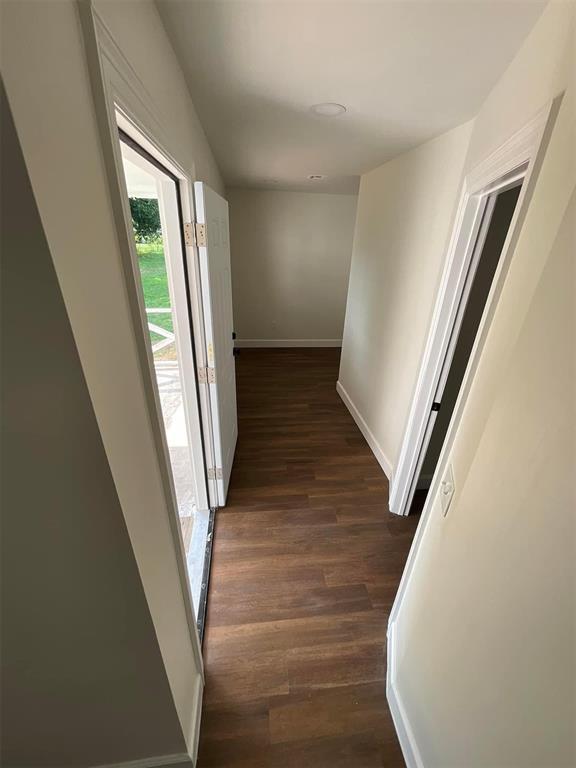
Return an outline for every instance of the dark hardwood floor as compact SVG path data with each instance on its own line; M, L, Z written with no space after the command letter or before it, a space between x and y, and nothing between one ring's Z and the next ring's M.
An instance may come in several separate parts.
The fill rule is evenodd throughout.
M398 518L387 512L387 480L336 391L339 349L282 349L278 350L243 350L237 360L239 438L227 506L217 512L206 633L204 642L206 681L198 768L364 768L405 766L385 698L386 623L418 518Z

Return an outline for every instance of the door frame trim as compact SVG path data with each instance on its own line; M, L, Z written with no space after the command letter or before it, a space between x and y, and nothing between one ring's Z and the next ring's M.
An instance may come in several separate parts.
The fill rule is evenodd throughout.
M113 91L112 96L113 108L120 138L139 154L175 182L179 206L179 219L181 248L184 260L184 269L187 280L188 318L190 326L195 372L196 401L198 410L201 433L202 450L193 450L194 465L202 465L203 482L200 499L196 498L197 507L204 512L217 505L212 481L208 478L207 467L214 465L214 449L211 404L205 393L206 387L201 386L197 374L198 366L206 366L206 336L202 305L199 295L199 277L198 254L196 246L186 246L183 235L183 219L189 221L194 219L192 202L187 191L192 188L191 182L183 170L166 156L161 148L154 146L154 154L149 151L150 142L140 127L127 117L119 103L118 95ZM137 256L131 244L135 276L137 267ZM152 378L155 379L153 358L149 355L149 362ZM146 316L142 314L143 331L146 336ZM125 212L127 226L131 227L129 212ZM118 181L125 186L123 175ZM121 164L117 171L123 174Z
M163 127L161 115L149 93L120 48L91 0L78 3L79 19L82 28L87 62L109 186L110 202L126 277L125 287L130 307L141 372L166 503L170 511L169 520L185 615L190 637L192 653L199 678L190 682L193 702L192 729L190 733L191 723L181 723L184 732L192 737L187 746L191 755L197 754L202 695L204 683L204 666L177 510L175 490L170 468L166 442L160 420L152 357L146 337L146 319L139 299L132 252L135 248L123 170L118 132L120 127L178 179L184 220L194 220L194 202L192 184L195 168L188 173L167 149L170 144ZM198 366L205 365L204 333L202 305L196 306L195 289L191 293L192 305L197 311L193 316L194 337ZM197 259L195 247L184 247L192 285L196 274L194 263ZM211 461L209 440L205 445L207 462ZM203 429L212 429L211 419L206 426L202 412ZM164 646L159 635L160 649L164 654Z
M208 482L205 457L204 438L201 421L201 410L195 348L195 329L192 320L187 262L182 233L183 228L179 179L148 154L134 139L119 129L119 136L123 154L127 153L130 158L153 175L162 191L159 195L160 216L165 244L164 250L169 290L173 303L171 308L174 326L174 342L178 351L178 363L183 392L183 403L187 433L189 439L188 450L193 467L195 494L195 506L202 511L208 511ZM174 205L176 217L172 228L165 231L163 219ZM131 249L135 277L138 284L138 257L136 251ZM143 331L146 335L147 313L144 305ZM152 373L157 379L156 364L152 353ZM172 199L172 206L168 206L166 198L169 194ZM183 287L176 278L176 274L183 280ZM143 298L138 287L138 292L141 302ZM160 420L162 424L162 411L160 407Z
M415 459L414 453L418 444L416 430L422 427L423 406L430 408L444 357L441 353L449 341L457 297L455 279L470 258L476 240L472 236L480 210L479 197L487 198L495 191L517 182L520 177L516 172L520 168L523 183L460 390L432 481L389 617L387 632L387 670L386 693L394 723L408 768L422 768L423 761L397 685L399 643L397 621L414 573L443 473L454 441L488 333L529 205L562 98L560 94L536 114L534 118L467 174L464 180L445 266L402 448L401 458L393 485L395 512L401 514L399 505L410 477L409 473Z
M449 348L450 341L458 327L458 311L464 293L486 204L490 196L522 182L522 188L483 314L451 422L451 428L458 419L475 373L481 349L497 303L525 215L543 152L544 139L560 104L557 99L548 104L528 123L469 173L464 179L440 285L437 296L399 456L390 490L389 508L395 515L409 514L409 498L425 438L429 415ZM454 431L449 428L445 442L447 446Z

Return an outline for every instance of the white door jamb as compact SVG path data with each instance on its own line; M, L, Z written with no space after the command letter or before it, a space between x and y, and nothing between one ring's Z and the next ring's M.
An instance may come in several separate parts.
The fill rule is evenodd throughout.
M399 515L407 515L427 429L432 405L450 349L450 342L456 335L459 312L475 252L483 215L489 196L518 184L523 179L523 185L484 312L461 389L460 404L476 369L479 353L507 272L513 250L532 189L531 179L542 153L540 149L547 128L557 109L557 103L551 102L526 125L465 177L440 285L397 465L394 472L389 501L390 511Z

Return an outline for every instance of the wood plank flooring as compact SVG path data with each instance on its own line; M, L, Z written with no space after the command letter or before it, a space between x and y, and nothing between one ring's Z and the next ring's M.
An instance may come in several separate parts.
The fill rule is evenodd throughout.
M398 518L387 512L387 480L336 391L339 349L280 349L276 350L243 350L237 360L239 436L227 507L217 512L205 643L206 682L198 768L365 768L405 766L385 699L386 622L418 520Z

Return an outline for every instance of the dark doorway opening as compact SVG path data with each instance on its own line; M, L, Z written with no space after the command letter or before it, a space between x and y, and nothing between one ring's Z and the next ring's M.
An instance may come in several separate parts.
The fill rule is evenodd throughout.
M433 406L435 419L429 442L424 449L424 457L421 463L416 488L410 510L410 514L420 512L423 508L440 455L485 307L521 189L521 184L504 191L497 193L483 247L468 295L451 362L442 390L438 392Z

